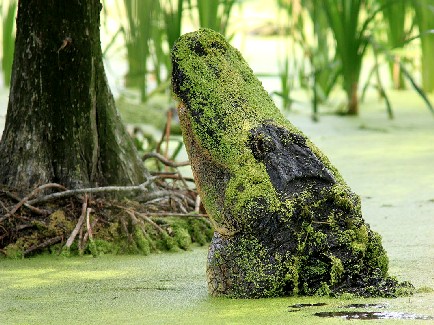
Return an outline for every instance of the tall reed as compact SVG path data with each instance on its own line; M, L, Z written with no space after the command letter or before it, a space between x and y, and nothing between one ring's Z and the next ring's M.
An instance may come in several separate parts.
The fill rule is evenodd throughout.
M224 35L227 35L227 29L229 22L229 20L233 6L238 0L196 0L196 7L199 18L200 27L212 29Z
M182 18L185 11L184 2L189 2L189 0L159 0L158 15L156 15L154 31L152 39L154 53L153 54L153 67L158 85L166 85L168 80L168 73L171 69L170 51L174 43L181 36L182 22ZM165 70L166 74L165 78L162 77L161 69Z
M367 3L372 1L354 0L323 0L323 7L328 19L328 23L333 33L336 44L337 55L342 63L343 86L346 93L348 102L347 109L347 113L351 115L357 115L359 111L359 104L358 91L360 74L363 60L369 41L366 34L370 23L374 16L370 15L363 19L361 14Z
M167 40L170 49L174 45L172 44L181 36L182 20L183 14L185 9L184 2L188 4L191 0L160 0L161 7L164 20L164 27Z
M3 32L2 43L2 71L3 73L5 86L10 86L12 68L13 60L14 49L15 37L13 29L15 23L15 19L17 4L17 0L10 0L6 9L6 13L3 12L3 6L6 2L2 2L2 8L1 6L0 11L2 18L2 28Z
M158 0L124 0L124 4L127 18L127 23L124 29L126 42L127 54L127 58L129 69L125 78L126 86L139 89L141 96L141 100L145 101L147 97L147 79L148 71L147 67L150 56L150 49L156 10L158 4Z
M422 63L422 87L427 92L434 92L434 19L434 0L413 0L413 5L415 12L415 17L421 36L421 49L422 55L421 59Z
M387 44L390 49L402 49L411 29L407 30L406 23L409 13L409 0L377 0L382 6L382 14L386 24ZM389 67L392 78L393 86L396 89L405 89L404 77L400 69L401 55L394 53L392 62L389 63Z

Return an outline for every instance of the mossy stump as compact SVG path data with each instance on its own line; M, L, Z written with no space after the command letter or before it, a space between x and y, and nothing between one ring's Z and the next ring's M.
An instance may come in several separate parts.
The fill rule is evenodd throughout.
M310 295L326 295L348 293L364 296L396 296L407 284L400 284L388 275L388 259L381 243L381 237L366 224L362 217L359 197L351 191L338 172L312 142L297 129L282 115L238 51L219 34L211 30L202 29L182 36L176 43L172 51L172 80L173 92L180 101L179 114L184 138L198 189L208 214L212 217L216 229L209 251L207 267L208 286L211 295L246 298L271 297L297 294Z

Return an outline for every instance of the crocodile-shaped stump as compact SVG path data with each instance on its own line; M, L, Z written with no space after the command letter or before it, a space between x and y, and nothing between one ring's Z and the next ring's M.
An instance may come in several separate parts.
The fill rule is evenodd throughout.
M216 230L209 251L207 267L208 286L211 295L250 298L303 294L331 295L345 292L365 296L393 296L407 288L412 288L410 284L401 284L387 275L388 259L381 243L381 237L366 224L362 217L359 197L351 191L336 169L312 142L284 118L238 51L230 45L219 33L206 29L181 36L172 49L172 90L180 102L179 115L186 146L199 192L206 210L212 219Z

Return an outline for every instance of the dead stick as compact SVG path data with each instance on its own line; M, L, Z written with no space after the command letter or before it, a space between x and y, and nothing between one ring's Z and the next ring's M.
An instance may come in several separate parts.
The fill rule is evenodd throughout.
M32 246L23 252L23 256L24 256L38 249L44 248L51 245L61 241L63 237L64 236L57 236L37 245Z
M167 159L168 155L169 146L170 134L171 125L172 115L172 111L170 108L167 113L167 120L165 134L166 140L166 144L164 157ZM166 165L165 170L167 170L167 166Z
M81 214L77 223L74 229L71 233L71 234L67 240L65 247L70 248L72 244L80 230L84 221L84 218L86 214L87 204L88 199L87 195L85 195L85 199L83 201Z
M134 211L127 209L124 210L129 214L131 218L134 223L135 224L139 225L144 235L147 236L147 233L143 223L143 221L141 221L135 217Z
M89 238L91 241L93 240L93 236L92 229L90 222L90 213L92 210L91 208L87 208L86 213L86 221L87 231Z
M134 211L135 214L149 223L161 233L163 234L167 234L167 232L153 221L148 217L144 214L140 213L136 211Z
M24 207L28 208L28 209L37 214L45 216L49 214L50 214L50 212L46 210L38 208L35 207L28 204L29 203L24 203ZM16 201L20 201L21 199L15 195L7 191L2 191L6 196ZM1 222L8 217L2 217L1 219L0 217L0 222ZM5 210L7 210L6 207Z
M142 197L141 196L140 201L148 202L159 198L169 197L173 195L177 192L165 190L157 190L159 191L155 191L147 193Z
M53 183L49 183L40 186L33 190L29 195L25 197L14 206L14 208L13 208L3 217L6 218L14 214L17 210L34 196L40 191L47 188L51 188L53 187L60 188L64 190L66 190L66 188L59 184Z
M195 201L195 207L194 211L197 213L201 212L200 211L200 208L201 200L199 195L197 195Z
M93 229L94 229L94 228L99 220L100 219L96 218L95 219L92 223L90 228ZM89 232L86 232L86 233L83 238L83 242L86 243L89 236Z
M186 213L182 213L164 212L147 212L149 213L145 213L149 216L163 216L161 217L167 216L186 217L204 217L209 218L209 215L207 214Z
M147 192L146 186L148 186L156 177L150 177L145 183L135 186L111 186L91 188L85 188L81 189L69 190L62 192L55 193L38 198L37 198L27 202L32 205L37 204L44 203L53 200L73 196L79 194L87 193L87 194L107 192L127 192L140 191Z

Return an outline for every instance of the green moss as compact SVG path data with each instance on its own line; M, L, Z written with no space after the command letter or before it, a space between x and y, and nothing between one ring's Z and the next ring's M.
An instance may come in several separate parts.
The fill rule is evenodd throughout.
M173 70L172 83L174 92L181 102L179 114L185 142L202 200L207 211L214 221L217 233L208 262L208 269L211 279L210 290L215 294L223 294L242 297L251 296L256 297L295 293L327 295L342 286L360 285L353 278L367 278L366 286L370 287L372 278L380 281L387 277L387 258L379 235L369 229L362 218L360 198L351 191L338 172L321 151L282 115L239 52L228 44L222 35L207 29L183 35L175 44L172 53ZM271 179L270 168L281 167L267 164L256 157L250 141L252 132L264 126L283 131L291 136L279 135L282 146L295 145L313 155L316 162L327 176L304 174L288 181L290 189L275 184L280 180ZM259 151L274 150L260 144L273 141L266 135L259 134L253 145L258 145ZM368 294L375 294L375 288L363 291ZM273 159L282 159L277 150Z
M246 146L250 130L258 126L265 121L270 121L277 126L283 127L296 134L303 134L284 118L250 68L237 50L231 47L221 35L210 30L202 29L197 32L184 35L176 44L171 56L175 65L174 72L182 71L182 83L173 80L175 93L187 108L185 116L181 113L181 123L184 118L184 137L189 131L199 145L207 151L214 162L228 171L231 175L225 194L225 201L234 211L234 218L250 216L242 213L253 197L263 196L270 206L277 210L281 203L277 198L275 190L266 174L265 166L258 164ZM206 193L203 198L205 206L220 226L224 226L224 218L221 214L221 209L215 206L219 193L213 194L215 189L211 184L203 189L202 193ZM341 177L327 159L309 140L307 144L318 157L334 174L335 179L343 182ZM186 119L193 130L186 131ZM245 220L236 220L244 223L249 221Z
M136 243L138 252L139 252L144 255L149 255L151 251L149 240L146 237L142 230L139 226L135 226L133 235L135 243Z
M192 242L190 234L188 230L189 229L181 228L176 233L175 237L174 237L177 243L178 247L184 250L188 250L190 247Z
M23 250L18 243L14 243L16 244L9 244L9 245L5 247L3 251L6 257L13 259L18 259L23 258L24 254L23 255Z
M212 238L214 231L214 230L204 219L198 218L189 218L188 221L189 227L188 227L192 242L196 243L200 245L204 245L210 242Z
M372 237L370 241L367 242L367 262L370 267L374 268L378 268L384 276L386 275L388 270L389 260L387 254L382 245L382 241L380 235L376 233L372 233Z

